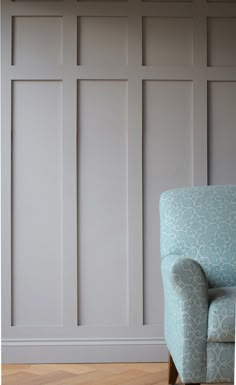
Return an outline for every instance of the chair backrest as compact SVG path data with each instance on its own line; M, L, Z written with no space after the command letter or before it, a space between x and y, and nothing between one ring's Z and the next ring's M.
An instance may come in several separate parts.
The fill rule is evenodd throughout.
M160 202L161 245L161 257L166 258L172 255L179 255L194 259L200 263L206 275L210 287L236 286L236 186L205 186L170 190L165 192L161 195Z

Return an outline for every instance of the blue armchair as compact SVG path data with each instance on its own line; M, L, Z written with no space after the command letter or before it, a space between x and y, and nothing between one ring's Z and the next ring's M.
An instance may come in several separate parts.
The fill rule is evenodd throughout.
M235 316L236 292L236 186L208 186L171 190L162 194L160 201L161 244L162 269L165 303L165 338L170 355L169 368L169 383L174 384L179 374L183 383L210 383L233 382L234 374Z

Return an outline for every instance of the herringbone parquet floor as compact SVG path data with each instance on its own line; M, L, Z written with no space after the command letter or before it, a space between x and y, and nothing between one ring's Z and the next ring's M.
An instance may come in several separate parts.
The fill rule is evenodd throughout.
M158 385L167 385L167 364L159 363L139 363L121 364L116 364L40 364L2 365L2 385Z

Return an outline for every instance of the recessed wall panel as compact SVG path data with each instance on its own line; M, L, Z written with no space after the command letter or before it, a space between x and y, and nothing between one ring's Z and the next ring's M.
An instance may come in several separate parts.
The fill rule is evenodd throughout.
M163 324L163 303L162 282L160 269L159 218L158 210L160 194L167 189L187 186L191 186L192 182L192 83L185 81L144 81L143 97L144 113L143 142L143 205L144 247L144 324Z
M143 17L143 65L192 65L192 53L193 37L192 20L191 18L163 17Z
M236 66L236 47L235 43L236 29L236 18L231 17L227 18L208 18L208 66Z
M17 16L12 19L13 44L12 55L12 65L19 65L36 66L54 64L62 64L63 40L62 42L63 28L63 17L35 17L31 16L27 17L21 16Z
M13 117L12 182L12 277L13 287L12 299L13 325L19 326L23 325L40 326L61 324L61 307L62 275L61 265L62 259L62 206L61 196L62 192L61 157L61 138L62 124L61 120L62 98L62 85L60 81L14 81L13 86Z
M78 17L78 64L85 65L104 65L102 64L111 65L123 65L127 64L128 37L127 34L128 29L126 17Z
M78 85L79 94L78 119L78 291L79 325L124 325L127 321L127 81L80 81Z
M210 82L208 86L208 117L209 115L208 124L209 124L208 128L209 156L208 160L209 162L209 184L236 184L236 153L235 149L236 145L236 131L235 127L236 117L236 82Z

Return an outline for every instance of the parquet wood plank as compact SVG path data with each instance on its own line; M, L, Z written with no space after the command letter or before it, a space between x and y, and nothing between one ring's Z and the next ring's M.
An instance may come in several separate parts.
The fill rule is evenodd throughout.
M31 381L31 384L36 377L37 379L37 375L32 374L25 371L20 371L20 372L9 374L8 374L4 376L2 372L2 385L6 385L4 384L11 385L25 385L26 382Z
M113 364L50 364L2 365L2 385L167 385L167 364L159 363L115 363Z
M4 374L5 375L10 374L17 373L21 371L28 371L31 365L29 364L3 364L2 367L2 371Z
M77 375L78 375L94 371L97 369L92 369L89 365L79 364L34 364L27 370L28 372L37 374L41 375L56 371L58 371L60 366L60 370L63 371Z

